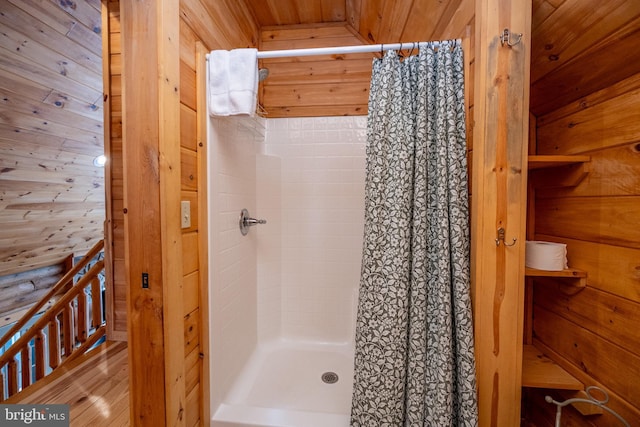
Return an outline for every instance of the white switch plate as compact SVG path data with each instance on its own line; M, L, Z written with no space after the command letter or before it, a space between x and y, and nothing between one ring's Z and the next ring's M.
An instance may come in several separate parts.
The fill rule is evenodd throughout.
M190 228L191 226L191 218L190 205L190 201L181 201L181 226L183 229L186 228Z

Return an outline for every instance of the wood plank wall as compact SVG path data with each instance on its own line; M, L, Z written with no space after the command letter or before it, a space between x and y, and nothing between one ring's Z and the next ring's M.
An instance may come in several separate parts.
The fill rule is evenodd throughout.
M260 102L267 118L355 115L366 115L369 92L371 72L372 54L329 55L270 59L263 59L260 66L269 69L269 77L260 84ZM359 45L365 44L353 29L344 22L334 24L316 24L270 27L262 28L261 35L260 50L298 49L324 47Z
M104 172L92 164L93 158L103 152L102 80L100 0L87 0L70 2L5 0L0 3L0 224L0 276L59 263L71 253L82 255L102 237L105 212L104 201Z
M533 331L536 344L549 351L555 360L585 384L602 386L612 397L609 406L624 416L631 425L640 425L640 249L639 223L640 213L640 126L636 115L640 109L640 73L629 78L537 118L537 154L586 154L591 156L586 179L574 188L536 190L535 239L567 243L569 266L588 271L588 288L574 294L566 293L564 288L538 284L534 285L534 320ZM543 400L545 393L559 398L556 392L546 390L532 395L532 401L528 403L528 413L538 426L553 426L554 411ZM621 424L608 414L586 418L571 410L564 410L563 425L598 426L616 426Z
M120 23L120 0L105 1L107 16L102 19L107 23L108 35L105 39L106 46L105 59L106 65L104 78L105 108L108 115L105 119L105 128L108 133L105 149L109 159L107 176L109 180L106 184L109 191L110 198L107 202L108 209L106 233L108 238L104 242L110 247L111 253L107 259L111 265L106 267L110 273L107 284L110 288L107 294L107 316L108 338L112 340L125 340L127 328L127 307L126 302L127 288L125 266L124 227L124 216L123 212L124 204L122 138L122 65Z

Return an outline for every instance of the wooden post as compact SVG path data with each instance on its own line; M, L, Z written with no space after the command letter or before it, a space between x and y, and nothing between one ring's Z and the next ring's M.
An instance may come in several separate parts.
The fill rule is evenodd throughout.
M59 365L61 360L60 353L60 325L57 314L50 320L48 327L48 335L49 365L51 369L55 369Z
M15 359L11 359L7 366L7 397L11 397L18 392L17 366Z
M62 328L63 338L64 356L65 358L70 356L75 346L75 333L74 310L73 303L69 302L64 308L62 313L63 315Z
M37 381L45 376L45 352L44 347L45 339L45 335L43 331L39 330L35 338L35 380Z
M207 111L206 100L206 55L208 51L202 42L196 42L196 70L197 118L196 125L198 146L197 150L198 172L198 216L199 238L198 242L199 264L199 310L201 318L200 337L201 373L200 377L202 394L201 399L201 419L206 427L211 419L210 406L210 348L209 337L210 329L204 325L209 325L209 303L208 240L209 236L208 229L208 209L206 208L208 200L208 188L207 165L208 154L207 124L209 119Z
M180 182L179 2L171 0L140 0L135 2L121 2L121 22L123 77L123 130L125 245L128 292L128 333L130 381L131 426L184 426L185 391L184 372L184 347L182 301L182 245L180 223Z
M21 385L21 389L25 388L31 384L31 347L28 342L25 347L23 347L20 353L21 355L21 377L22 381Z
M91 296L91 323L89 326L97 329L102 323L104 319L108 318L107 313L108 313L113 311L113 306L106 307L106 311L103 316L102 294L100 287L100 282L98 278L94 278L91 282L90 288ZM109 336L109 326L107 326L107 336ZM107 268L108 264L105 262L105 271Z
M472 245L472 281L473 285L480 426L515 426L520 424L520 408L523 328L524 258L526 201L530 48L531 38L531 0L478 0L476 4L476 51L474 148L473 152ZM523 33L521 41L513 47L501 44L500 35L506 27L513 33ZM497 231L500 227L505 230L505 240L496 245ZM505 246L515 239L514 246Z

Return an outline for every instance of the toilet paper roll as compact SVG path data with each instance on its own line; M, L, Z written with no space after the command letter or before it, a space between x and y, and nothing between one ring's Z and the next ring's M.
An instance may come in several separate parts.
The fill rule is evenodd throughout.
M567 255L566 244L552 242L538 241L526 241L525 250L525 266L531 268L553 271L559 271L568 268L567 261Z

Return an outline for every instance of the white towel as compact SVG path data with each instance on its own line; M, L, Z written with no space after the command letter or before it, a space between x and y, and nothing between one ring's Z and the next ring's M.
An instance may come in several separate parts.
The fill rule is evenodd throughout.
M208 93L209 114L213 116L248 115L253 116L256 110L258 81L258 72L257 49L251 48L235 49L230 51L220 50L215 50L210 53L208 59L209 80Z

